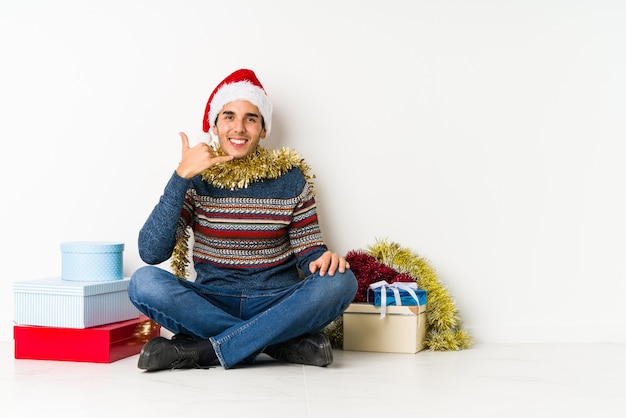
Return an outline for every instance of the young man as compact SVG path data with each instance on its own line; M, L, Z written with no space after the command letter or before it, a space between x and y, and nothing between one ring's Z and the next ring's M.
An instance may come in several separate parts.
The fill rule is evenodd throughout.
M181 133L182 153L180 162L166 186L163 194L139 233L139 254L149 266L142 267L133 274L128 290L130 299L138 309L174 334L171 340L161 337L150 340L140 352L138 367L148 371L177 368L203 368L219 364L226 368L253 361L256 356L263 352L278 360L325 367L333 362L333 356L329 340L321 330L342 313L355 296L358 284L345 259L327 249L320 231L309 167L295 152L287 149L270 151L258 145L270 134L272 106L260 82L252 70L240 69L226 77L209 96L202 128L213 137L212 145L203 142L190 148L186 134ZM193 266L196 273L195 281L186 280L189 235L193 235ZM155 266L171 258L173 273Z

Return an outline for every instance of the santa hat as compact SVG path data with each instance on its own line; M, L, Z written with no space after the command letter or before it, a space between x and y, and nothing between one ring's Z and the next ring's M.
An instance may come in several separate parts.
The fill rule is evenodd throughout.
M231 102L239 100L244 100L248 101L257 107L263 119L267 138L271 130L272 105L263 87L253 71L248 69L239 69L228 76L214 89L208 100L204 114L203 125L203 131L210 134L213 137L212 129L219 113L225 105Z

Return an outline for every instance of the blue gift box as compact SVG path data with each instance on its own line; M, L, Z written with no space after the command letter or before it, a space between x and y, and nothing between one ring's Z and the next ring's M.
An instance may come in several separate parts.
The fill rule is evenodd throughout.
M81 282L65 280L58 278L51 278L14 282L14 322L18 325L24 325L69 328L86 328L138 318L140 313L130 300L127 291L131 278L99 282Z
M79 241L77 242L66 242L61 244L62 258L62 270L61 277L63 280L84 282L91 281L99 282L104 281L123 280L123 258L122 253L124 248L124 244L115 242Z
M379 287L374 289L369 288L367 292L367 302L372 304L375 306L381 306L383 291L385 292L386 298L386 306L393 306L398 305L394 293L391 289L383 287ZM402 289L397 289L401 301L400 305L405 306L413 306L420 305L418 306L426 305L427 299L427 294L426 290L413 288L413 291L417 297L417 300L411 295L409 291Z

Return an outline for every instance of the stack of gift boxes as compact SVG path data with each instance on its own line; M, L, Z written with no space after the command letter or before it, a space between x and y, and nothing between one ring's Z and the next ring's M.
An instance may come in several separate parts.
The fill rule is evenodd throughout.
M424 340L426 332L426 320L425 316L427 295L425 290L417 288L416 283L397 282L389 284L385 280L368 285L366 302L351 303L343 314L343 350L397 353L416 353L424 348Z
M61 244L62 270L60 277L14 282L14 335L16 359L30 359L109 363L137 354L148 340L160 334L160 327L138 311L130 301L127 292L130 279L123 277L123 243L111 242L69 242Z

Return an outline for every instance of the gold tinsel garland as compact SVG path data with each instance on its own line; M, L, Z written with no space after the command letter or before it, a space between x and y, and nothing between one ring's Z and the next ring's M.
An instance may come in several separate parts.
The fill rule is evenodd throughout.
M217 188L234 190L247 188L251 183L265 180L278 178L295 167L299 168L313 191L313 176L310 167L297 151L284 147L280 149L269 150L259 145L254 153L244 158L232 160L214 165L200 174L202 180ZM181 279L186 279L188 275L187 267L189 263L188 244L190 236L190 229L186 228L178 233L177 239L170 262L173 273ZM221 149L217 148L216 155L223 155Z
M463 329L462 322L458 314L458 310L455 303L445 288L439 282L436 272L425 259L406 248L402 247L397 243L379 239L375 244L368 246L366 252L380 262L400 273L406 273L415 279L418 287L427 291L426 334L424 343L427 348L434 351L449 351L469 348L471 344L471 337L467 331ZM343 346L343 319L341 315L324 330L334 347L339 348Z

